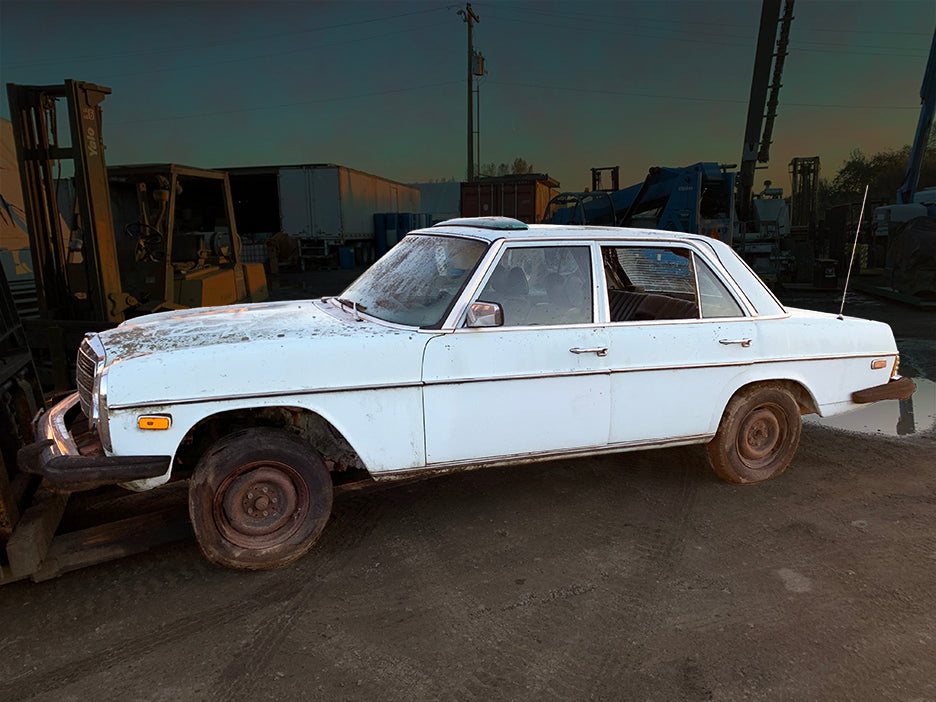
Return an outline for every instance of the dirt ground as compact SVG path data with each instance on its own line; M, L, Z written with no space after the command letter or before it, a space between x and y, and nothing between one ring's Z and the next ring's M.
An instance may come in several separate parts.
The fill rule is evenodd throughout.
M807 424L794 462L785 474L766 484L739 488L719 481L706 463L703 447L688 447L457 474L339 498L322 539L309 555L284 569L263 573L234 572L209 565L191 539L40 583L18 582L0 588L0 700L630 700L936 700L936 431L897 438L855 434ZM935 315L856 296L847 312L891 321L912 374L936 380ZM787 303L813 307L834 304L805 293Z

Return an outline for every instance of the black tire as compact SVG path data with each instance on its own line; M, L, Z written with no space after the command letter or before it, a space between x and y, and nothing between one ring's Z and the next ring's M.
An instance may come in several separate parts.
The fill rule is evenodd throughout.
M782 473L792 460L799 442L801 430L801 418L797 402L787 390L776 384L762 384L740 389L730 400L724 412L716 435L708 445L709 461L720 478L735 484L751 484L768 480Z
M253 570L273 569L290 563L307 552L322 532L331 512L333 489L329 472L322 459L306 442L282 430L258 428L241 431L219 440L200 460L190 481L189 494L189 511L195 535L201 550L210 561L230 568Z

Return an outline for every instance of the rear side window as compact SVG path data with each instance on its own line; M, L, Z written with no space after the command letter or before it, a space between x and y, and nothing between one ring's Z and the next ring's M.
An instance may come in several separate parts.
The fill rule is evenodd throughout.
M669 319L691 319L699 317L692 254L686 249L663 247L635 246L602 247L602 256L608 287L610 316L612 322L662 320Z
M607 283L610 318L612 322L644 321L678 319L744 317L745 313L727 287L702 258L685 248L646 246L610 246L602 248L602 259Z
M656 292L694 298L694 285L691 267L691 258L689 252L678 249L648 248L634 248L615 248L615 255L634 286L642 288L645 292Z

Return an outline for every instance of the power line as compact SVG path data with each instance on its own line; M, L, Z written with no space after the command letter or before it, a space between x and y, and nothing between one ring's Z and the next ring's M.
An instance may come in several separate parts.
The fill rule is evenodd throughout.
M153 122L163 122L186 119L191 119L224 115L290 108L336 102L415 91L464 83L464 81L446 81L442 82L410 87L385 90L316 100L243 108L206 112L138 119L122 122L109 122L107 127L134 125Z
M534 14L550 16L571 21L592 20L606 20L613 19L622 20L616 24L644 23L677 26L682 25L688 27L687 31L693 31L695 26L706 26L720 28L742 29L750 32L752 28L750 24L696 21L689 22L671 19L661 19L596 13L590 10L586 14L582 12L570 13L564 13L546 10L540 8L532 9L517 10L498 4L490 4L482 2L481 5L487 8L486 11L496 15L500 12L512 12L525 15ZM810 32L842 33L872 35L886 35L931 37L931 32L894 31L884 30L854 30L835 28L804 27L798 28L798 32Z
M602 22L600 26L589 26L588 30L592 32L607 33L612 33L617 37L623 38L627 37L654 40L665 39L712 46L714 42L724 46L746 47L749 43L746 36L718 34L707 35L693 32L693 37L672 36L630 32L624 32L608 27L613 22ZM513 19L493 13L504 21L519 24L524 26L535 25L559 29L568 31L570 27L566 24L558 24L522 18ZM659 29L650 31L665 32L670 30ZM585 18L579 18L580 22ZM671 30L677 32L682 30Z
M196 68L201 68L274 58L293 54L310 52L347 44L365 42L405 33L412 33L415 28L409 27L400 30L346 40L317 44L296 49L258 54L236 58L216 61L200 61L196 64L184 64L171 67L158 68L114 74L104 75L96 79L102 81L117 78L141 75L181 71L190 71ZM421 26L415 29L427 29L449 23L448 21L444 21Z
M804 52L842 55L873 56L877 56L893 58L903 58L916 60L925 59L926 55L922 53L914 55L910 54L901 54L853 51L828 51L820 49L813 49L796 46L796 53Z
M259 41L344 28L392 20L417 15L422 15L447 10L446 6L433 8L376 18L346 22L336 24L262 35L254 35L244 38L225 39L171 47L104 54L93 54L82 56L69 55L56 58L48 58L40 60L13 62L5 62L6 69L58 64L64 61L72 62L86 60L101 60L136 56L157 55L164 56L172 52L192 50L202 50L211 47ZM411 27L404 31L412 31Z
M736 34L708 34L688 29L649 28L645 31L636 31L622 32L612 26L625 26L633 28L631 24L602 20L600 25L596 26L596 16L590 14L586 16L575 16L574 20L588 25L588 31L595 33L612 33L616 36L649 40L658 40L696 44L711 46L715 43L721 48L728 47L747 50L751 44L749 36ZM846 51L833 50L822 48L809 48L802 44L818 44L822 46L853 47L852 44L817 42L801 42L794 37L792 41L794 48L798 51L852 55L883 56L889 57L918 59L926 57L928 49L918 51L904 47L886 46L870 47L866 50L853 49ZM565 25L533 20L525 17L512 18L493 11L494 16L505 22L526 25L536 25L565 30L569 30L569 25ZM560 14L540 11L539 14L561 18ZM691 30L692 36L681 36ZM742 25L729 25L733 27L745 27Z
M543 85L520 83L510 83L498 81L489 81L490 85L512 88L522 88L581 93L599 94L650 99L662 99L683 101L725 103L732 104L747 104L748 100L727 98L713 98L692 96L637 92L575 87L568 87L557 85ZM918 111L920 106L867 105L816 103L804 103L784 102L783 107L802 107L848 109L910 110Z

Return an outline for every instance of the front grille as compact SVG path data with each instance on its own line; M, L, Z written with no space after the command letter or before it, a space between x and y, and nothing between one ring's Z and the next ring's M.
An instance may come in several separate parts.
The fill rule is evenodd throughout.
M100 358L94 350L86 337L82 342L78 350L76 380L80 403L82 409L86 417L91 417L92 399L95 371Z

